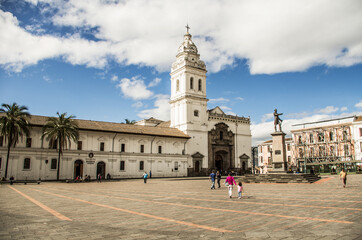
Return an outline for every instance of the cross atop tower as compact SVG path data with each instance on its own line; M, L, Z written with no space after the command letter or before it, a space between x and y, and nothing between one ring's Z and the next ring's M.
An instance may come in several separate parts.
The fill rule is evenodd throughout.
M189 30L190 28L188 24L185 26L187 30L187 34L189 34Z

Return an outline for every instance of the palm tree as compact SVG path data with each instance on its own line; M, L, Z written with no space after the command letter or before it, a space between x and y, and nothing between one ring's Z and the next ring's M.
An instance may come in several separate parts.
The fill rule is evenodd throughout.
M71 140L77 142L79 138L79 129L77 124L74 119L76 117L72 115L67 117L66 113L60 114L57 112L58 117L49 117L46 124L43 127L42 140L46 136L46 140L56 144L58 152L57 173L57 180L59 180L60 164L60 158L63 153L63 149L66 149L67 144L71 145Z
M8 167L10 152L11 147L15 147L19 137L23 137L23 135L29 136L29 125L28 118L30 118L30 113L27 112L28 108L25 106L20 106L14 102L12 105L6 104L2 104L2 108L0 108L0 115L1 113L0 122L0 135L4 136L7 142L7 153L5 173L5 180L7 177Z
M137 121L133 120L125 119L125 124L130 124L134 125L136 122Z

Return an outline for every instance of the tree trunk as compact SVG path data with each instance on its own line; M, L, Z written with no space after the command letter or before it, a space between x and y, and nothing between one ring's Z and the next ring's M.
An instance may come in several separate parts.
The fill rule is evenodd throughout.
M59 181L60 169L60 163L61 151L61 147L60 140L58 140L58 148L59 146L58 152L58 156L57 171L57 181Z
M58 153L58 157L57 170L57 181L59 181L60 169L60 159L61 153L59 149Z
M10 152L12 141L13 141L12 136L12 131L13 127L11 125L8 139L8 146L7 157L6 162L5 175L5 179L7 178L8 168L9 160L10 156Z
M7 178L8 168L9 161L10 151L11 145L10 138L8 144L7 156L6 160L5 175L5 179Z

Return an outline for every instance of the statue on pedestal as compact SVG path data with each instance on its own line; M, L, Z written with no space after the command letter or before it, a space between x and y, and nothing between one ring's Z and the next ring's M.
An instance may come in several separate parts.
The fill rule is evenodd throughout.
M282 120L278 117L281 115L283 115L283 113L277 113L277 109L275 109L274 112L274 128L276 133L277 131L277 126L279 126L279 131L282 132L282 130L281 125L283 120Z

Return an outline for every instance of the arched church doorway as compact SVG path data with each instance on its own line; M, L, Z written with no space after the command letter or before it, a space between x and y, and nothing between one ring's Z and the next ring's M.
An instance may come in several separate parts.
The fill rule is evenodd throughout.
M78 177L79 175L79 177L83 177L83 161L81 160L76 160L74 164L74 178Z
M195 173L199 173L200 171L200 162L199 161L195 161Z
M96 173L97 177L99 173L100 174L103 180L104 178L105 180L105 176L106 164L102 161L101 161L97 163L97 175Z
M229 158L229 152L228 152L224 150L220 150L220 151L215 152L215 156L214 161L215 159L214 165L217 170L222 171L229 171L231 166Z
M221 154L216 154L215 159L215 166L216 170L221 171L223 170L223 158Z

